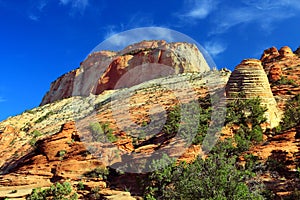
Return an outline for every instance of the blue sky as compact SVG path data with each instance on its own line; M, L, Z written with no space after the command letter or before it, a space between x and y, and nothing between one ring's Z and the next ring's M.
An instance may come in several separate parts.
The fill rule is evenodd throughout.
M264 49L274 46L279 47L287 45L294 50L300 46L300 2L296 0L230 0L177 0L155 0L149 1L125 0L24 0L20 1L12 0L0 0L0 24L1 28L0 35L0 52L1 68L0 91L0 120L20 113L27 109L38 106L44 94L49 88L51 82L61 75L79 66L89 52L101 42L114 34L134 28L154 26L172 29L188 35L202 45L210 54L219 68L226 67L232 70L242 59L251 57L259 58Z

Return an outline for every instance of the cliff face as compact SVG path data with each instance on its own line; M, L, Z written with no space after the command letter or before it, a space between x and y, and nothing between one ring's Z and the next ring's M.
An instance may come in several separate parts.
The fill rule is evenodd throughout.
M270 127L274 127L278 125L281 119L279 112L277 108L277 104L273 96L269 83L268 78L264 70L260 60L252 59L247 59L249 60L244 60L238 65L232 73L226 86L226 93L228 98L233 98L237 96L241 92L245 93L245 98L249 98L260 97L263 105L267 106L268 110L266 114Z
M300 56L299 52L300 52L299 47L294 53L289 47L285 46L278 50L275 46L264 51L262 55L261 60L263 67L268 77L271 87L272 92L277 102L280 109L283 110L286 101L296 95L300 93Z
M117 87L129 87L152 79L157 78L175 73L176 74L190 72L202 72L209 71L209 67L203 56L195 45L184 43L167 43L164 41L145 41L131 45L119 52L102 51L93 53L83 62L81 64L80 68L66 74L62 76L52 83L50 89L44 97L40 105L42 105L73 96L79 96L77 95L88 96L90 93L95 94L100 94L106 90L117 89L116 84L121 77L127 72L136 67L144 66L145 72L141 71L139 73L148 73L146 78L138 79L138 77L146 77L141 75L135 75L137 78L133 78L124 85L120 85ZM159 68L166 66L170 67L175 71L171 72L165 71L162 69L160 74L154 73L150 70L147 70L147 65L154 65Z

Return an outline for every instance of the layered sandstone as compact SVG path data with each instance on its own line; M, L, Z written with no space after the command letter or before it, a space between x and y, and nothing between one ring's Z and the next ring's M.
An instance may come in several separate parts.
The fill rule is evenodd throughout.
M280 120L280 116L278 111L277 104L273 96L269 83L268 78L264 70L260 60L252 59L248 59L242 61L235 69L232 73L226 86L226 94L228 98L236 98L240 92L245 94L245 98L249 98L260 97L262 101L262 105L266 105L269 110L265 113L271 128L277 126Z
M274 47L265 50L261 57L262 64L265 71L268 76L271 85L271 89L280 109L284 110L286 101L296 95L300 93L299 84L300 86L300 62L299 51L300 53L299 47L294 53L289 46L284 46L278 50Z
M179 42L175 43L168 43L160 40L158 41L143 41L139 43L131 45L119 52L102 51L93 53L87 57L87 59L81 63L80 68L66 74L62 76L52 83L50 89L44 97L40 105L42 105L73 96L87 96L90 94L101 94L103 91L108 90L129 87L156 78L173 74L192 72L201 72L209 71L210 69L203 56L196 46L192 44ZM121 77L126 73L130 71L134 73L126 83L117 84Z

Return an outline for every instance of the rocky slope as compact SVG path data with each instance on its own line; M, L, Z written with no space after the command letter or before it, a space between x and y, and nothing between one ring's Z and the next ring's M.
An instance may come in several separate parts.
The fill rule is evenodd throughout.
M150 157L157 149L161 148L170 153L174 152L174 146L177 150L182 149L179 159L191 162L200 152L200 146L194 145L183 148L177 140L172 141L158 132L158 136L152 135L137 137L123 130L127 127L120 128L120 123L130 128L131 125L147 123L154 119L151 115L155 116L163 110L167 111L176 104L185 103L212 95L225 86L230 74L229 70L210 71L201 54L194 45L183 43L174 43L168 44L163 41L144 41L128 47L120 52L112 52L106 51L93 53L82 63L80 68L64 75L52 83L50 90L43 99L42 106L8 119L0 123L0 144L2 149L0 153L1 158L0 165L0 197L22 198L34 188L48 186L57 181L70 181L75 188L79 181L83 182L85 189L78 195L87 197L91 189L97 187L103 188L100 193L101 197L117 199L124 194L126 199L131 199L130 194L108 189L106 180L84 176L95 169L123 163L130 157L131 164L137 165L146 158ZM125 86L115 87L116 83L121 75L130 70L141 65L145 68L150 67L147 63L161 64L152 66L159 67L171 66L172 71L160 74L155 73L160 77L151 76L151 71L142 71L147 74L147 79L134 80ZM103 124L109 124L109 128L116 139L112 142L91 144L85 139L91 135L86 130L94 121ZM126 184L123 178L110 179L109 184L123 190L131 186L131 194L139 194L135 190L136 180L132 177L126 177ZM144 74L134 74L129 78L142 76ZM130 110L124 109L129 105ZM92 147L97 147L95 152ZM11 193L14 189L18 192ZM101 72L102 76L96 76ZM88 84L82 85L82 81ZM96 79L97 85L93 84Z
M145 126L151 124L158 125L156 119L164 118L165 114L163 110L168 111L176 105L207 98L220 93L225 95L225 84L227 97L232 99L237 92L244 92L247 98L258 96L262 98L263 102L269 109L267 115L271 128L277 125L280 119L280 111L284 109L284 103L300 91L299 83L300 67L299 49L293 53L287 46L279 50L273 47L265 51L260 60L250 59L242 61L232 73L225 69L219 71L215 70L210 70L202 55L193 44L181 43L167 43L163 41L144 41L127 47L119 52L102 51L93 53L76 69L62 76L52 83L49 92L44 96L41 106L10 118L0 123L0 199L4 197L23 199L33 188L48 186L57 181L70 181L75 189L79 182L83 183L85 189L78 192L80 198L89 198L91 188L101 187L100 196L104 199L139 199L136 179L134 173L112 175L108 177L90 177L91 172L111 166L119 166L125 163L138 167L143 162L155 154L157 150L162 149L182 161L191 162L201 153L201 145L191 145L184 147L180 142L169 137L159 130L147 135L141 135L131 131L136 125ZM279 174L281 181L272 174L262 174L260 178L274 191L280 196L285 195L295 187L297 182L295 175L295 155L299 157L299 139L295 138L299 127L295 127L279 136L265 136L264 142L254 147L247 152L256 155L263 162L280 150L286 152L287 160L290 160L286 176ZM107 129L113 136L110 142L97 142L89 140L90 134L88 130L90 125L95 122L108 125ZM155 67L163 68L169 66L160 73L156 73ZM130 76L129 81L122 82L122 76ZM142 73L134 69L143 69ZM130 187L130 192L123 192ZM156 115L160 118L150 118ZM223 102L216 106L222 106Z
M228 79L230 74L228 71L207 72L206 75L191 73L179 75L175 75L150 81L139 85L139 89L129 98L132 115L130 119L126 115L122 114L122 109L113 116L112 108L110 103L111 97L127 89L109 91L96 96L92 95L85 98L73 97L56 102L25 112L19 116L12 117L0 123L1 131L0 137L1 145L5 150L1 151L1 168L0 183L1 187L0 192L0 196L21 197L31 192L31 189L41 186L48 186L52 183L59 180L68 180L75 184L81 181L86 185L87 190L97 186L106 187L106 182L99 179L92 179L84 177L84 173L90 172L94 169L102 166L105 167L122 161L130 152L134 156L133 160L137 160L151 154L158 146L158 142L157 144L146 142L147 138L138 140L118 129L115 118L125 122L131 120L139 124L144 121L148 120L149 110L154 104L160 104L167 110L175 105L178 100L173 94L160 85L166 85L170 86L191 81L197 98L202 98L208 95L209 91L205 85L208 82L217 81L220 87L224 86ZM79 139L84 136L78 133L80 120L76 120L77 126L72 121L83 117L89 125L91 121L108 122L118 139L114 144L110 143L104 148L98 149L101 153L101 158L89 153L89 145L85 142ZM191 145L179 159L189 162L195 158L199 153L199 146ZM191 98L190 94L186 93L183 87L178 91L187 102ZM30 145L34 137L34 130L39 130L42 134L35 138L38 140L35 146ZM112 150L119 150L119 158L111 153ZM219 74L220 80L216 79L209 74ZM14 188L18 191L17 193L9 194ZM117 180L114 184L124 187ZM62 151L66 152L63 156L59 156ZM137 141L141 145L134 145ZM136 183L133 179L133 188ZM94 109L97 106L96 115ZM103 190L104 194L108 190Z

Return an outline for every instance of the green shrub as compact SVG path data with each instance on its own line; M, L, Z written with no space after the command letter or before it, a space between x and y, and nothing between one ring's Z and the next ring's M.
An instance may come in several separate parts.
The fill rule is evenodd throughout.
M162 130L162 132L171 137L175 136L176 134L180 134L179 136L185 139L188 143L192 142L194 144L201 144L206 135L209 125L211 117L211 108L207 105L208 103L205 98L199 100L201 104L193 104L191 103L173 107L173 108L168 111L168 116L165 124ZM180 112L184 112L189 118L181 119L184 115ZM185 123L181 123L182 120Z
M265 112L268 111L266 107L261 105L261 99L257 97L257 98L244 99L244 94L239 94L235 99L228 103L227 108L227 112L225 122L226 124L235 125L239 127L234 133L234 137L238 148L240 152L247 150L253 142L258 142L262 141L263 137L263 131L261 125L267 120L265 116Z
M77 185L77 190L83 190L85 188L83 182L80 181Z
M39 131L37 130L35 130L29 134L33 135L32 136L36 138L42 136L42 133Z
M94 123L90 123L89 128L93 137L93 140L99 142L106 142L108 140L110 142L115 142L117 141L117 137L113 134L113 130L110 128L108 123L105 123L101 124L98 122L92 122Z
M50 111L43 116L36 120L35 123L39 123L45 120L52 115L56 114L52 111Z
M97 187L92 188L89 194L89 199L102 199L101 196L100 192L99 194L100 190L100 187L96 186Z
M30 145L35 148L36 146L37 139L36 138L32 138L29 142Z
M282 77L278 80L272 83L272 86L281 85L291 85L296 87L299 85L292 79L288 79L287 77L281 76Z
M291 128L297 125L300 121L300 94L298 94L286 103L285 108L285 112L281 122L280 123L280 129L282 130L286 130Z
M252 172L247 170L243 171L236 168L236 156L232 156L228 157L228 151L222 152L223 149L229 147L226 142L224 147L219 146L215 148L212 154L204 160L200 157L190 164L182 163L177 166L173 163L168 165L163 168L153 172L149 176L149 180L147 181L149 184L146 188L145 199L192 199L229 199L237 200L244 199L246 200L251 199L262 199L264 198L260 195L261 191L251 191L245 183L250 178L254 175ZM158 162L156 164L163 162L165 161Z
M109 169L105 167L98 167L94 169L93 170L88 172L84 174L85 177L94 178L100 178L104 180L106 180L108 175L109 175Z
M49 188L45 189L37 188L38 189L33 189L31 193L26 199L29 200L44 200L48 199L63 200L74 200L78 199L78 197L77 193L73 193L72 195L72 188L70 183L66 182L62 183L64 184L57 183L53 185Z
M41 134L38 130L34 130L34 131L29 134L32 136L32 137L30 141L29 142L30 145L35 148L36 146L37 138L41 136L42 136L42 132Z
M60 150L57 154L57 156L61 158L64 157L67 152L66 150Z

